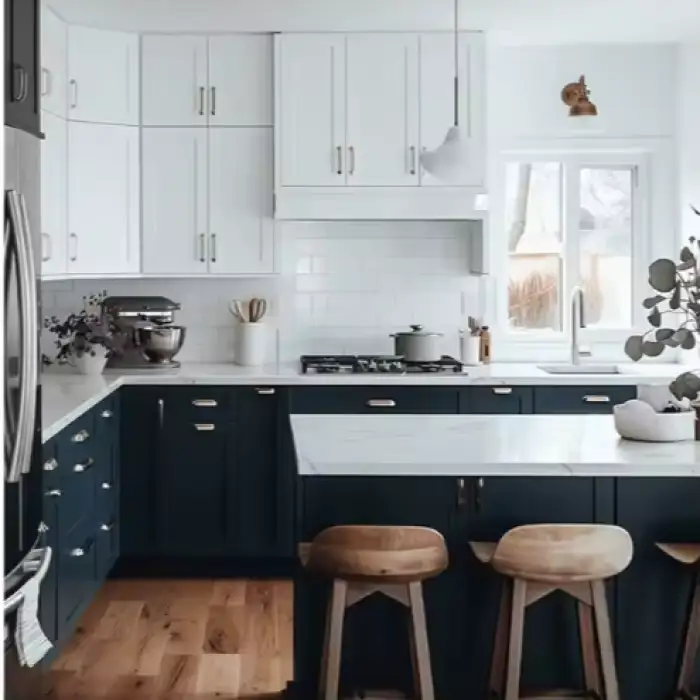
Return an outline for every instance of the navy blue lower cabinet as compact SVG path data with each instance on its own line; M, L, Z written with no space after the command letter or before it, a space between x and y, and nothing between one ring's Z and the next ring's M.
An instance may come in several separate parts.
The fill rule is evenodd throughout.
M460 392L460 413L465 414L527 414L532 413L533 397L532 387L491 386L485 387L471 387Z
M673 697L692 582L690 567L683 566L657 549L655 542L700 542L700 478L619 478L617 482L617 522L631 533L635 546L634 557L631 566L617 579L616 600L617 613L616 642L621 697L637 700L656 700ZM696 662L696 681L700 681L700 658Z
M422 525L435 528L449 538L456 493L453 479L413 477L304 477L302 485L300 520L301 540L310 540L324 528L341 524ZM373 595L348 610L345 621L341 679L342 695L352 695L354 690L387 688L400 690L413 698L412 680L405 608L382 595ZM305 622L295 625L295 677L308 687L308 697L312 697L317 683L329 589L328 582L308 574L302 574L295 585L295 617ZM457 585L462 584L451 569L424 584L427 621L437 698L458 697L451 682L455 621L451 607Z
M636 386L547 386L534 388L534 413L569 414L603 414L612 413L613 406L636 397L637 393Z

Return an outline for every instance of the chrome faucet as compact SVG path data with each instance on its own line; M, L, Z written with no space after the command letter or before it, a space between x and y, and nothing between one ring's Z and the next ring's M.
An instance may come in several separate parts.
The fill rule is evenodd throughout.
M579 286L575 286L572 292L571 301L571 365L579 365L582 357L590 357L592 352L585 350L581 350L579 344L579 329L585 328L584 307L584 290Z

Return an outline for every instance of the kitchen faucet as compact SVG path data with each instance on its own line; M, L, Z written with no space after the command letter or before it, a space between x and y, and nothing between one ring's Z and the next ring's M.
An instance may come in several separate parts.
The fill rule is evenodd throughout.
M585 350L581 350L579 346L579 329L585 328L584 309L584 290L579 286L575 286L572 292L571 299L571 365L579 365L582 357L590 357L592 352Z

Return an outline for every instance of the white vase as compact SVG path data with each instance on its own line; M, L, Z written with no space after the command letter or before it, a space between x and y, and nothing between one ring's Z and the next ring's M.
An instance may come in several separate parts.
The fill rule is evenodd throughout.
M100 346L94 346L93 350L94 356L87 352L78 357L74 357L74 364L78 372L82 374L94 376L102 374L107 361L107 350Z

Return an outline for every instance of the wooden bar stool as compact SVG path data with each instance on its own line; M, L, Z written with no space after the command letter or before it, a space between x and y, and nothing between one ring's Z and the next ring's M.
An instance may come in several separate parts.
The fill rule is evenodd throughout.
M694 568L694 584L690 602L689 611L675 692L675 697L679 700L695 700L690 688L693 676L693 665L698 662L698 654L700 650L700 544L661 543L657 543L657 547L665 553L682 564Z
M579 696L610 700L619 700L618 686L604 580L622 572L632 562L633 546L630 536L624 529L609 525L570 525L548 524L517 527L507 532L498 543L472 542L471 547L477 558L508 578L504 588L495 639L490 678L490 689L496 696L505 700L519 700L524 616L526 608L556 590L562 590L577 599L585 684L585 691ZM566 690L557 695L545 695L548 699L570 697Z
M319 694L321 700L338 700L342 639L345 610L373 593L382 593L410 609L410 637L414 676L420 700L434 700L433 683L421 581L438 575L448 567L448 554L443 536L437 531L423 527L377 526L336 526L323 531L312 542L304 562L307 569L333 579L326 626L326 633L320 673Z

